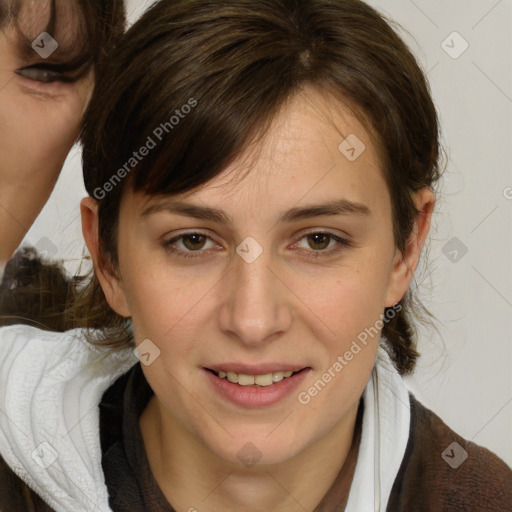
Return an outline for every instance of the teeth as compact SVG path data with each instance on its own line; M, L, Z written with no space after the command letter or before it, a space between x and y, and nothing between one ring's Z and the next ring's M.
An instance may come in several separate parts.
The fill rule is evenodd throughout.
M270 386L274 382L272 373L268 373L270 374L259 375L255 377L255 384L259 385L260 386ZM279 381L274 381L277 382Z
M250 385L254 385L255 381L255 377L253 376L242 374L238 374L238 378L237 380L239 385L245 386Z
M284 372L274 372L272 375L272 381L274 382L278 382L284 379Z
M280 371L256 376L239 373L222 371L214 372L221 378L226 378L229 382L238 384L242 386L251 386L255 385L263 387L269 386L291 376L295 372L291 371Z

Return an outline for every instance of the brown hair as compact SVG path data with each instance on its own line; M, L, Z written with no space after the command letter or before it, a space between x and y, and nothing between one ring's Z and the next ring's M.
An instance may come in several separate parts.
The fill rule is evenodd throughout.
M0 0L0 30L11 24L14 28L16 36L16 49L22 61L33 61L37 56L32 47L32 41L44 31L58 39L59 46L49 59L41 62L39 66L57 69L68 76L71 81L79 79L108 55L125 30L125 13L123 0L51 0L48 5L28 6L28 2L21 0ZM69 16L62 16L64 5L68 10ZM40 24L39 20L47 20L46 26Z
M102 75L86 114L82 132L84 181L89 194L98 200L100 240L102 263L116 275L117 258L116 237L120 201L126 185L149 194L174 194L188 191L211 180L247 148L250 142L263 133L286 100L306 85L311 85L345 104L349 103L376 136L381 150L383 171L391 195L395 244L403 251L417 214L410 193L425 187L432 188L439 177L439 140L437 115L424 74L403 41L380 14L360 0L348 0L176 0L156 3L127 33L114 60L101 70ZM90 337L92 342L117 347L133 345L134 341L129 319L118 316L108 305L95 274L80 292L74 311L81 325L101 329L100 339L96 330ZM390 354L400 373L412 372L417 356L414 331L410 320L412 298L409 290L382 329L390 344ZM196 103L193 113L180 117L179 125L169 127L158 146L128 172L126 165L135 150L144 145L155 129L192 100Z
M26 247L17 251L7 264L0 285L0 326L24 323L45 330L62 332L72 327L63 312L75 289L74 280L67 277L64 270L59 264L50 262L41 257L35 248Z

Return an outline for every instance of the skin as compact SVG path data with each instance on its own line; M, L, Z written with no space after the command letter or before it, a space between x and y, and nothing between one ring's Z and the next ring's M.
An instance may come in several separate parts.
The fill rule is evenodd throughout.
M258 145L206 185L188 194L163 198L125 191L120 210L118 279L98 264L97 203L88 197L81 204L83 230L97 273L110 305L119 313L132 318L137 344L148 337L161 351L160 356L142 370L155 393L139 421L153 475L170 503L180 512L194 507L202 512L219 510L296 512L315 509L343 467L345 483L353 477L353 467L346 458L352 445L357 407L376 358L378 338L373 339L308 405L299 404L296 392L272 406L249 409L228 403L211 389L201 367L229 361L252 363L276 361L312 368L298 391L306 390L343 354L361 331L375 324L384 309L397 303L408 289L429 229L434 200L431 190L421 190L413 196L420 213L403 255L394 245L390 198L383 176L377 149L363 125L338 104L334 125L325 115L335 110L332 102L314 90L307 90L291 99ZM343 198L369 207L369 215L348 214L310 217L290 222L278 222L278 217L286 210ZM231 222L225 225L164 211L142 217L145 207L177 200L223 210ZM186 259L165 249L163 243L182 235L184 230L189 234L197 230L210 236L198 257ZM366 149L353 163L338 151L338 144L351 132L364 142ZM256 239L264 251L253 263L246 263L234 250L248 235ZM255 466L246 468L236 454L247 442L256 446L263 456ZM328 239L321 244L305 234L327 232L351 241L336 252L337 242ZM197 248L184 238L174 242L174 248L184 251ZM244 167L250 171L243 179L233 179Z
M80 80L70 83L61 80L61 76L54 75L48 83L44 71L36 66L58 59L59 48L63 53L73 40L73 15L71 2L63 5L58 12L58 19L55 37L60 47L47 59L43 59L33 50L28 58L22 57L17 50L17 35L13 26L7 23L0 30L0 153L2 157L0 163L0 269L4 266L22 240L49 197L68 153L78 135L79 125L93 87L93 76L91 71ZM38 36L45 28L49 11L46 0L38 4L39 11L32 9L22 9L18 21L22 33ZM31 66L32 76L22 76L14 71Z

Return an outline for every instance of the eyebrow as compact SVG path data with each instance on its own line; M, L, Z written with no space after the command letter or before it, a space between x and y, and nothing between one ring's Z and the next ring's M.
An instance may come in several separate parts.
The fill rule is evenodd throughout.
M279 218L279 222L291 222L307 218L321 216L349 215L362 216L371 216L371 211L366 205L345 199L341 199L324 203L310 205L303 207L295 207L282 214Z
M341 199L324 203L308 205L303 207L294 207L283 213L279 217L278 222L287 223L314 217L323 216L350 215L351 216L371 216L371 211L366 205L345 199ZM198 219L211 221L226 225L230 224L230 218L224 211L220 209L190 204L178 201L172 201L149 206L140 214L144 217L160 212L167 212L192 217Z

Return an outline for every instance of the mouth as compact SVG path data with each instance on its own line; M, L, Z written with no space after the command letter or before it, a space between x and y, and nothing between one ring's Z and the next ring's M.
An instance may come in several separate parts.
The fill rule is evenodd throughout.
M311 367L302 367L298 365L286 365L278 363L269 363L257 365L250 365L234 363L225 363L212 368L204 367L202 368L212 391L223 400L245 408L253 408L273 405L285 400L303 383L312 369Z
M246 374L223 370L215 370L207 368L205 369L221 379L224 379L233 384L236 384L243 387L268 387L290 378L299 373L307 369L307 368L298 369L298 370L275 371L262 374Z

